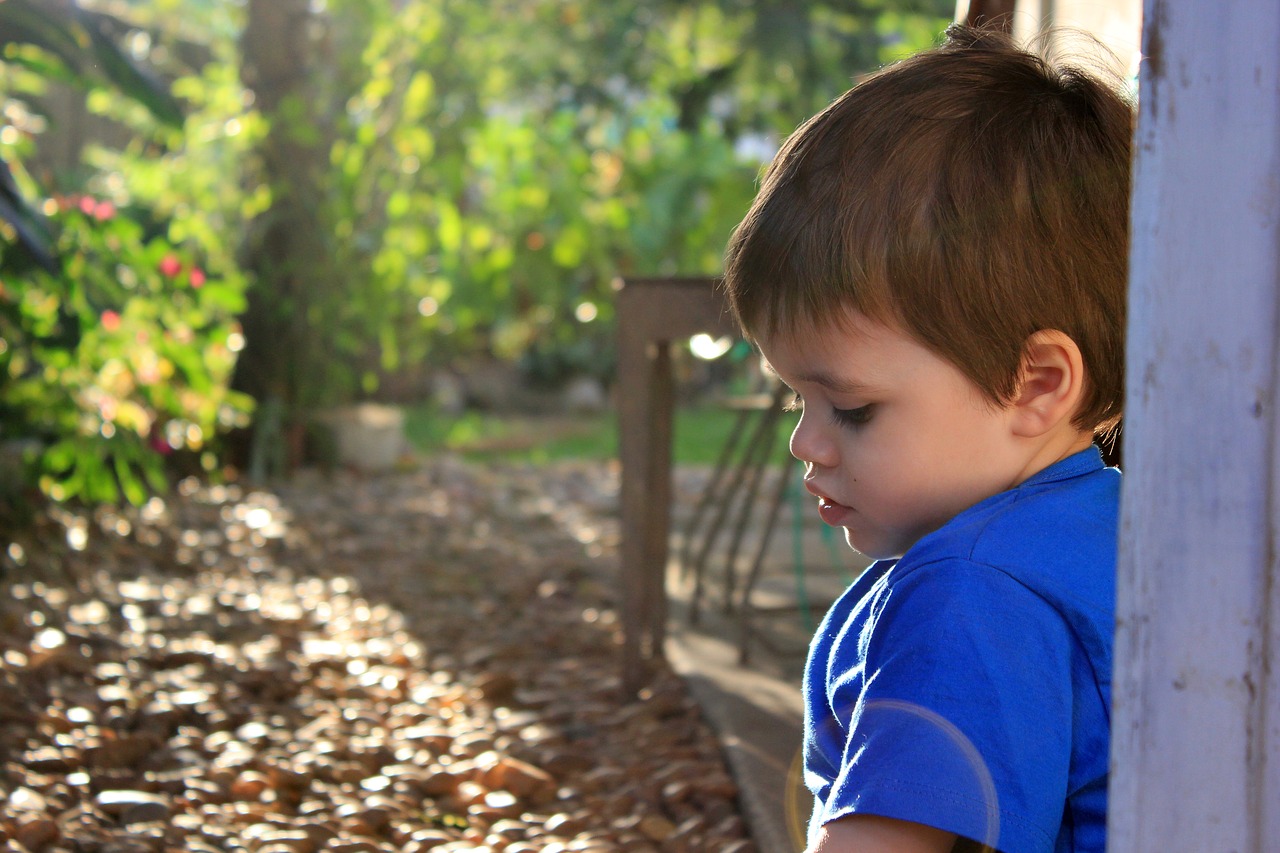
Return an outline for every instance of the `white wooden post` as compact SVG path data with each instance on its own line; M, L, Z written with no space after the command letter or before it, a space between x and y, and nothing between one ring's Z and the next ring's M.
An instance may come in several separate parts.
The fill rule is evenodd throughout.
M1230 0L1146 0L1134 193L1128 389L1114 702L1109 851L1116 853L1168 853L1172 851L1270 853L1280 850L1280 579L1277 569L1278 426L1277 336L1280 318L1280 3Z

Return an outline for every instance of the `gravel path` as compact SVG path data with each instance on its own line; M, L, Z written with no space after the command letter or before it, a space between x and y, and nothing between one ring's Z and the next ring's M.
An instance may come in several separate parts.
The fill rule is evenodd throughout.
M718 743L679 679L664 669L639 697L622 697L618 681L616 471L598 465L483 469L440 458L412 471L376 477L302 475L273 492L184 484L177 495L136 510L81 515L60 511L1 544L6 594L0 603L0 839L12 851L255 851L261 853L396 851L647 851L745 853L753 852Z

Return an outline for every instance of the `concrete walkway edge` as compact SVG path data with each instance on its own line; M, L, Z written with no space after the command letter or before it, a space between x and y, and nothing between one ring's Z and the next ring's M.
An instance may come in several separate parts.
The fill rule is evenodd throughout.
M741 806L759 853L800 853L804 846L803 834L813 800L803 786L798 758L801 746L803 713L799 687L766 674L736 665L737 648L723 640L675 624L665 646L668 660L685 681L718 735L740 791Z

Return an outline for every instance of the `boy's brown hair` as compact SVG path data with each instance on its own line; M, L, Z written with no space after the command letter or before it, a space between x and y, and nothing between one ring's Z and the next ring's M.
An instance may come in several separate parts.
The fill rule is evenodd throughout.
M1103 430L1117 423L1122 412L1132 105L1117 89L1078 69L1053 65L1019 48L1000 32L954 25L942 45L886 68L850 90L790 136L766 172L760 193L729 243L724 283L733 311L753 337L796 334L834 321L849 307L879 322L896 325L960 369L993 403L1008 403L1017 390L1026 339L1038 330L1055 329L1070 335L1082 352L1086 377L1084 397L1072 421L1080 428Z

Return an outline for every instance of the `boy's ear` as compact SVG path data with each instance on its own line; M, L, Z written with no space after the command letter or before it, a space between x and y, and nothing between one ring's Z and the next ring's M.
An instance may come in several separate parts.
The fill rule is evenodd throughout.
M1040 330L1028 337L1025 343L1020 383L1012 404L1014 417L1013 426L1015 434L1024 437L1036 437L1044 434L1073 416L1078 409L1084 391L1084 367L1080 349L1071 337L1058 330Z

